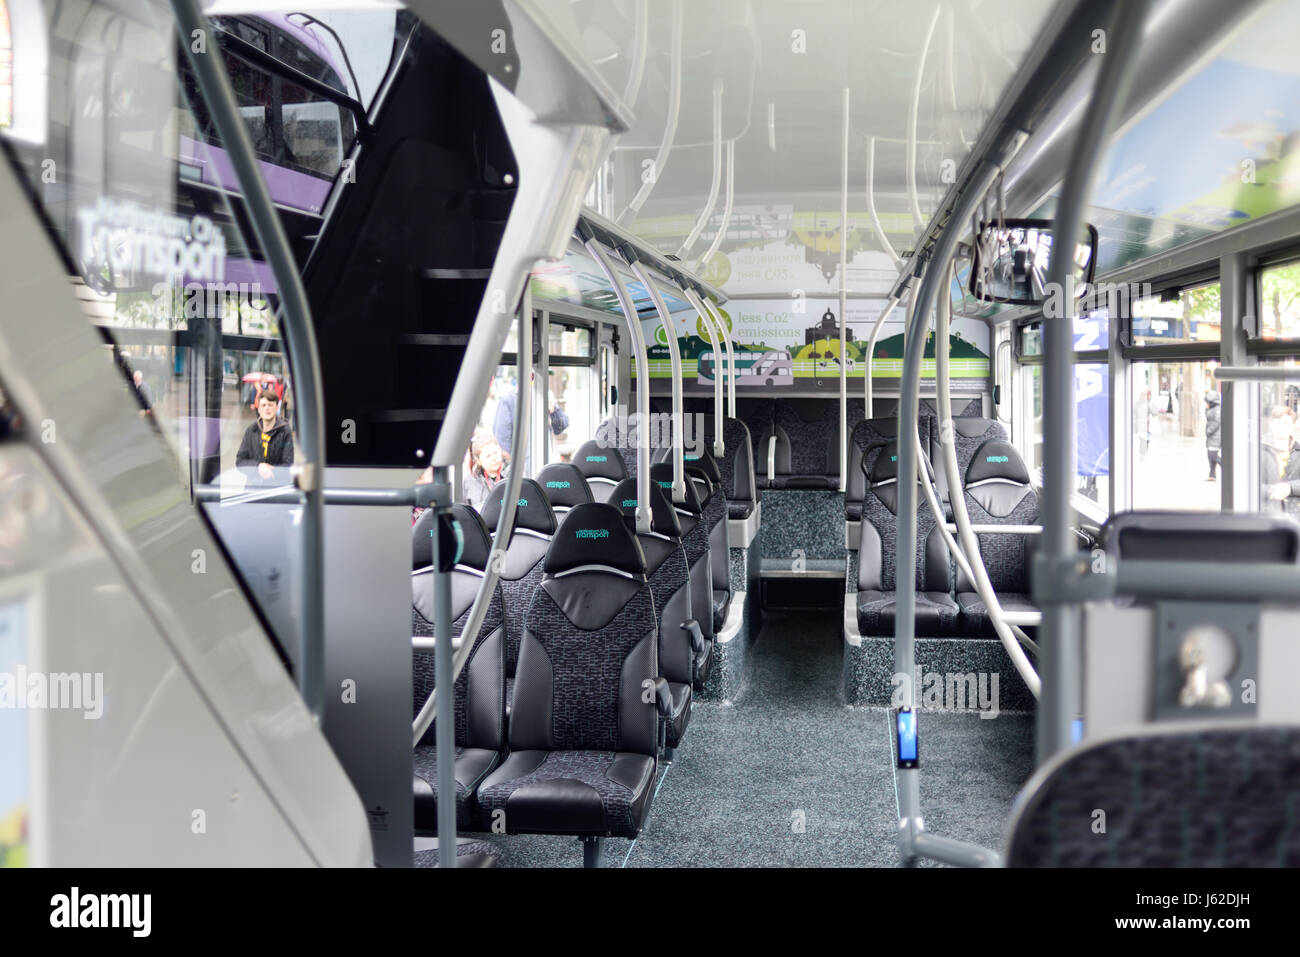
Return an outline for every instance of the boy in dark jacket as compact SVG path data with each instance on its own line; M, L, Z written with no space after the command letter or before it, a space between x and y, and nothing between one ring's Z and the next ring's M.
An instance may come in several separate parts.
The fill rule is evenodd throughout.
M274 468L292 466L294 455L292 433L288 423L279 417L279 400L273 390L266 390L258 397L257 406L258 417L246 431L236 457L236 466L243 467L256 465L260 477L265 480L274 478Z

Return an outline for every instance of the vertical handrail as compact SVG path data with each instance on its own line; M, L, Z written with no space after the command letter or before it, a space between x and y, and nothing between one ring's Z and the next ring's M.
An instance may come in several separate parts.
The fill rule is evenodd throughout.
M723 361L722 346L710 312L705 307L699 295L694 289L688 287L683 289L683 294L693 307L703 326L713 351L714 361L713 377L714 383L714 456L722 456L725 452L725 443L723 437Z
M842 91L842 127L839 282L839 469L839 491L845 492L847 480L847 447L849 439L847 421L847 284L848 206L848 166L850 123L850 88L844 87Z
M888 301L884 309L873 324L869 335L864 365L864 419L874 418L873 397L873 373L872 364L874 356L874 349L880 332L888 316L898 304L899 300L898 296L892 296Z
M1130 0L1117 6L1107 37L1108 47L1077 134L1060 193L1053 230L1055 245L1048 272L1048 292L1060 302L1062 315L1044 322L1043 395L1043 539L1039 566L1048 568L1047 580L1057 583L1079 574L1072 566L1078 550L1071 530L1071 501L1075 471L1076 399L1075 395L1073 322L1076 311L1073 283L1073 248L1083 229L1084 214L1103 157L1128 92L1149 7L1148 0ZM1052 587L1034 591L1043 613L1042 659L1040 666L1047 697L1038 714L1037 754L1039 765L1072 742L1075 718L1081 714L1082 637L1077 605Z
M646 288L656 309L670 354L672 419L670 442L673 468L673 502L680 504L685 502L684 460L684 443L683 376L680 352L675 326L661 294L652 278L638 261L632 260L629 264L634 273ZM647 394L649 384L647 379Z
M731 331L722 319L719 309L710 298L702 298L702 302L713 317L723 341L727 355L728 381L728 418L736 418L736 372L735 357Z
M949 335L952 289L949 281L937 303L935 323L935 371L938 415L944 468L950 491L950 504L963 552L967 561L966 572L985 606L995 631L1013 665L1035 698L1041 695L1041 681L1011 628L1007 623L983 561L977 538L972 529L963 493L962 478L956 456L952 418L949 373L950 346ZM946 278L949 274L949 263L932 262L931 268L942 269ZM936 521L943 522L942 514L936 513Z
M620 225L639 212L662 175L672 148L680 114L683 34L683 0L673 0L671 27L673 37L670 58L670 85L668 114L663 134L648 177L644 176L641 186L616 221Z
M625 284L604 250L594 237L586 239L585 247L600 267L615 292L624 314L637 375L637 460L636 483L637 491L636 524L638 533L648 533L652 530L649 491L650 448L649 407L649 369L645 343L639 316Z
M911 91L910 106L907 116L905 169L910 205L915 228L924 231L925 223L920 210L917 186L916 155L918 143L917 138L917 129L920 97L925 65L935 28L943 6L937 3L930 20L920 53L916 73Z
M451 576L456 557L443 555L444 541L440 533L443 521L449 521L451 501L449 493L450 466L434 466L432 479L435 485L435 514L437 519L432 530L433 575L432 580L435 641L434 657L436 689L453 687L454 650L451 632L453 626ZM454 694L444 694L437 697L435 730L436 768L439 795L455 795L455 747ZM439 867L455 868L457 818L455 801L441 800L437 806Z
M734 205L735 139L726 142L725 179L726 179L724 205L721 222L710 245L704 254L697 260L695 268L697 272L703 272L708 262L717 251L729 227Z
M282 310L282 324L297 401L298 439L303 461L295 468L296 482L304 497L301 526L302 582L298 643L297 683L304 701L318 724L324 718L324 522L322 489L325 457L324 401L318 350L310 308L296 261L262 175L216 43L198 44L195 39L211 35L211 29L196 0L171 0L180 42L244 195L245 205L259 244L274 274Z
M724 88L722 78L714 78L712 91L713 101L712 177L707 199L695 223L676 254L680 260L686 257L706 224L713 214L722 180L722 105Z
M875 233L884 251L890 258L898 270L902 272L905 264L892 245L885 232L879 218L874 199L874 177L875 137L869 137L868 146L866 180L866 194L869 216Z
M474 645L495 591L514 526L532 417L532 316L530 284L525 283L518 313L517 390L516 411L511 439L511 464L506 476L506 488L496 531L493 536L488 565L468 618L461 632L461 642L452 659L450 683L456 680ZM436 709L440 710L439 699L452 697L438 694L438 688L453 686L436 683L434 690L413 722L413 744L418 744L434 719Z

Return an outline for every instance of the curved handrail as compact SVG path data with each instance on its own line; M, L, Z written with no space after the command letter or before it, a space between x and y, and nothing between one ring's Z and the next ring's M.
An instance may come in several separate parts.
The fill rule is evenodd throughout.
M670 437L673 471L673 501L679 504L685 501L682 372L680 349L674 325L661 294L654 280L639 262L633 260L629 265L637 277L646 288L656 309L670 355L672 416L672 427ZM648 378L645 382L648 396L650 382Z

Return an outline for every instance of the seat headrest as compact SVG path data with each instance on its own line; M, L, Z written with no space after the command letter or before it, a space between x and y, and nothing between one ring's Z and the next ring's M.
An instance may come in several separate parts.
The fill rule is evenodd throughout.
M556 575L585 566L602 566L633 575L645 575L645 558L636 536L629 530L619 509L607 503L585 503L574 507L566 516L546 552L542 571L549 575Z
M542 489L534 479L523 478L520 483L519 496L514 525L514 529L525 529L548 535L554 534L556 527L556 519L550 503ZM502 481L492 490L482 508L482 519L489 529L495 532L500 517L507 481Z
M897 478L898 464L898 446L897 441L891 441L867 449L864 453L862 459L862 466L869 482L874 484ZM871 455L871 448L879 449L873 460Z
M663 462L650 465L650 480L662 490L672 502L673 467L671 463ZM674 507L683 509L694 516L702 514L703 507L693 482L688 480L685 483L685 497L682 503L673 502Z
M1000 479L1017 484L1029 485L1031 480L1027 469L1018 451L1010 442L999 439L993 439L982 444L975 453L967 470L965 481L967 485L993 479Z
M459 529L461 544L458 564L481 570L486 570L491 547L490 535L481 517L470 506L459 503L452 506L451 514ZM421 514L412 529L413 569L427 568L433 564L433 546L432 533L435 527L435 510L427 507Z
M540 485L553 508L568 508L594 500L588 484L581 470L573 463L551 463L540 470L536 477L536 482Z
M686 467L695 466L702 470L712 484L719 486L722 482L722 475L716 460L707 446L701 443L701 451L697 454L684 454L684 460Z
M452 516L459 527L461 540L461 552L458 564L485 571L488 565L491 548L490 534L481 516L472 508L465 504L457 504L452 506Z
M670 495L652 482L649 491L652 531L672 537L681 538L681 529L677 514L672 505ZM622 481L615 488L608 502L618 508L634 529L636 508L638 500L637 496L636 479L630 478Z
M602 444L597 439L592 439L580 446L573 456L572 461L586 478L605 478L616 482L626 478L628 474L625 463L618 449Z

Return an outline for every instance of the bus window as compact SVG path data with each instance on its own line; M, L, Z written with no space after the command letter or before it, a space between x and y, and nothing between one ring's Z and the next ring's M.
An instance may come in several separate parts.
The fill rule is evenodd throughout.
M1300 429L1300 384L1294 381L1275 380L1259 382L1258 401L1259 443L1256 473L1259 479L1258 508L1262 512L1286 515L1300 521L1300 451L1297 433ZM1291 369L1297 365L1294 358L1261 363Z
M1221 435L1221 394L1213 373L1215 361L1197 362L1134 362L1130 376L1134 388L1131 420L1133 433L1132 508L1141 509L1219 510L1221 506L1220 483L1224 466Z
M570 461L575 450L593 436L598 423L593 421L594 398L591 391L596 387L596 371L594 366L593 333L591 329L562 323L551 317L548 324L548 390L547 394L548 462Z
M1265 268L1260 272L1260 335L1266 339L1300 339L1300 260L1291 263Z

